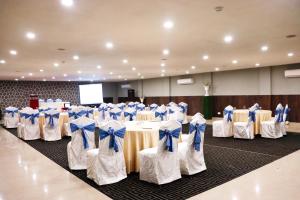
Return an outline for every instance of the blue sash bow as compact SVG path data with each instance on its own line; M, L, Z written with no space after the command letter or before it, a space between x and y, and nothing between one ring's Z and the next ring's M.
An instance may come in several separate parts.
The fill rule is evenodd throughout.
M187 107L182 105L179 105L180 108L182 108L182 113L186 113L187 109Z
M110 112L109 115L110 113L110 118L111 116L114 120L118 120L118 116L119 118L121 116L121 112L113 113L115 112Z
M249 115L250 121L255 122L256 120L256 111L249 111Z
M86 113L86 117L89 117L90 113L92 116L94 112L94 110L87 110Z
M276 120L276 122L279 122L277 123L282 122L283 122L283 110L281 109L276 109L275 112L275 117L277 115L278 116Z
M227 118L227 122L232 121L232 119L233 111L231 110L226 110L225 108L224 113L225 116L228 115Z
M70 112L68 113L70 118L73 117L75 118L73 119L78 119L78 118L86 115L86 111L83 110L79 112Z
M178 129L175 129L171 131L167 129L163 130L159 130L159 138L160 140L166 136L166 149L171 152L173 152L173 143L172 138L174 137L178 139L179 137L179 133L180 135L181 128L176 128Z
M133 117L136 116L136 112L128 113L130 112L124 112L124 116L126 117L129 116L129 121L133 121Z
M193 131L196 131L194 136L194 140L193 145L196 151L200 151L201 137L201 133L204 133L205 132L206 124L198 124L198 123L194 125L192 124L190 124L189 131L190 135Z
M5 110L6 113L11 114L12 117L14 117L14 115L18 113L18 110Z
M106 107L101 107L99 108L98 109L101 114L102 114L102 118L105 119L105 112L109 109Z
M110 136L109 145L110 150L112 147L117 153L119 150L119 148L115 137L118 136L116 137L124 138L125 132L126 132L126 128L125 127L116 131L113 128L109 127L108 131L106 131L102 129L100 129L99 134L100 140L102 140L108 136Z
M129 109L130 108L133 108L137 105L133 104L128 104Z
M26 119L30 118L32 125L36 124L35 123L35 118L38 118L39 117L39 113L34 114L30 114L24 113L22 114L25 118Z
M159 116L161 120L162 121L163 121L163 117L166 115L166 111L164 112L155 112L155 118Z
M169 109L169 114L171 114L175 113L175 111L171 109Z
M139 111L142 111L146 108L142 106L138 106L135 108Z
M155 110L158 106L157 105L151 106L150 104L150 109L151 111Z
M118 108L122 110L124 110L125 106L126 105L119 105Z
M84 149L90 148L89 147L88 140L87 138L87 134L86 136L87 132L86 131L94 132L95 130L95 123L92 123L86 126L80 126L73 123L70 123L71 132L73 133L74 132L78 130L81 130L82 137L83 141Z
M58 119L59 117L59 113L53 114L49 114L45 113L45 118L49 118L49 125L52 129L54 126L54 118Z

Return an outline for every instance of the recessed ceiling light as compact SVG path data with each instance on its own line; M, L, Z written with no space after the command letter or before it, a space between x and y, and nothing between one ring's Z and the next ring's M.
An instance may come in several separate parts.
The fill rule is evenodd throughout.
M141 73L136 74L139 76L141 76Z
M144 76L139 77L142 79L144 79Z
M118 78L121 79L123 77L120 75L118 75Z
M161 63L160 65L161 67L165 67L165 63Z
M57 67L59 66L59 63L53 63L54 66Z
M36 34L32 32L27 32L26 35L27 38L32 40L36 38Z
M67 74L63 74L64 78L65 77L69 76Z
M128 60L127 59L123 59L122 63L123 62L125 64L129 63L128 62Z
M294 54L293 52L289 52L287 55L289 56L287 57L291 57L295 55Z
M255 64L256 68L257 67L261 65L258 63Z
M44 70L42 69L38 70L41 72L44 72Z
M239 62L236 60L232 60L233 65L234 64L237 64Z
M28 73L29 76L33 76L33 73Z
M170 52L169 49L164 49L163 51L163 55L169 55Z
M25 77L26 76L21 76L21 79L24 79Z
M101 65L97 65L97 69L101 69L103 67Z
M72 0L61 0L61 3L63 6L70 7L74 5L74 1Z
M264 52L268 50L269 47L265 45L261 47L261 51L265 51Z
M191 69L195 70L193 69L197 68L195 66L191 66Z
M227 43L231 43L233 40L233 36L229 35L226 35L224 38L224 42Z
M79 70L78 69L77 73L80 74L83 72Z
M17 55L17 51L15 50L11 50L9 51L11 55Z
M132 71L135 71L137 69L134 67L132 67Z
M127 78L124 78L125 81L127 81Z
M191 73L187 70L184 72L187 74Z
M164 68L163 70L161 70L162 73L166 73L165 72Z
M166 75L163 73L160 75L163 77Z
M47 79L43 79L44 83L46 80Z
M7 62L4 60L0 60L1 65L2 64L5 64Z
M79 56L78 55L74 55L73 58L75 60L79 60Z
M174 26L174 22L170 20L168 20L163 23L163 27L166 29L172 29Z
M202 58L204 60L208 60L209 56L207 55L203 55Z
M16 78L15 81L16 81L20 80Z
M106 42L105 46L106 46L107 49L112 49L114 46L115 45L111 42Z
M68 80L68 82L71 82L71 80Z
M215 68L215 71L219 71L219 68Z
M110 75L113 75L113 72L109 72Z
M54 80L55 78L53 75L52 79Z

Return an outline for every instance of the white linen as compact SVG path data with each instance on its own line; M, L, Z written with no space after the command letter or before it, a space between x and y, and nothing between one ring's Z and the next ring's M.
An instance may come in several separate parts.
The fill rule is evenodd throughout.
M19 119L18 108L14 107L8 107L5 109L4 120L4 126L7 128L17 128L19 121Z
M59 119L60 113L57 111L55 110L45 111L45 122L46 122L43 126L43 139L46 141L56 141L61 139L61 129L59 125Z

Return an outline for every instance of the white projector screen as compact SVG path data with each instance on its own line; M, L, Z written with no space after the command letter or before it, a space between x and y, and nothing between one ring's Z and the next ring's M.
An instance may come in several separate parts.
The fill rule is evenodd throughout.
M84 105L89 104L96 104L103 103L103 97L102 88L102 84L86 84L84 85L79 85L80 97L80 103Z

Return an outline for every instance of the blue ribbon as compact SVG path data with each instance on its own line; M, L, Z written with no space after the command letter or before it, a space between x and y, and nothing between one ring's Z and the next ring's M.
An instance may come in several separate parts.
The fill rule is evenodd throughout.
M54 126L54 118L58 119L59 117L59 113L53 114L49 114L45 113L45 118L49 118L49 125L52 129Z
M278 115L277 120L276 118L276 122L279 122L277 123L282 122L283 122L283 116L282 111L283 113L282 109L276 109L275 112L275 116Z
M119 105L118 108L122 110L124 110L125 106L126 105Z
M105 112L108 110L107 107L99 107L98 109L99 111L102 115L103 119L105 119Z
M200 124L196 123L195 125L191 124L190 123L189 131L190 135L193 131L196 131L194 136L194 140L193 145L196 151L200 151L201 137L201 133L204 133L205 132L206 124Z
M38 108L39 112L43 112L51 110L51 108L46 108L44 109L39 109Z
M75 123L70 123L71 132L73 133L78 130L81 130L82 137L83 141L84 149L90 148L89 147L88 140L87 138L86 131L94 132L95 130L95 123L90 124L86 126L82 126L74 124Z
M229 121L233 121L232 120L233 111L231 110L226 110L225 108L224 113L224 115L228 115L227 118L228 123Z
M151 106L150 104L150 110L152 111L156 109L157 109L158 106L157 105Z
M79 112L69 112L68 114L70 118L73 117L75 118L73 119L78 119L78 118L86 115L86 111L83 110Z
M128 113L130 112L124 112L124 116L126 117L129 116L129 121L133 121L133 117L136 116L136 112Z
M33 126L35 123L35 118L38 118L39 117L39 113L34 114L30 114L24 113L21 115L25 117L25 119L31 118L30 119Z
M165 116L167 112L166 111L164 112L157 112L156 110L155 114L155 118L159 116L161 120L162 122L163 120L164 115Z
M134 104L128 104L128 107L131 108L135 108L136 105Z
M250 121L255 122L256 120L256 111L249 111L249 115Z
M109 127L108 131L106 131L102 129L100 129L99 134L100 140L102 140L108 136L110 136L109 145L110 150L112 147L117 153L119 150L119 148L115 137L118 136L116 137L124 138L125 133L126 129L125 127L116 131L113 128Z
M146 107L138 106L135 108L139 111L143 111L145 108Z
M166 137L166 148L169 152L173 152L173 143L172 138L174 137L178 139L179 137L179 133L180 135L181 128L176 128L178 129L175 129L171 131L167 129L163 130L159 130L159 140L160 140L165 137Z
M175 111L171 109L169 109L169 114L171 114L175 113Z
M17 115L18 111L18 110L5 110L6 113L11 114L11 115L13 118L16 112Z
M87 110L86 113L86 117L89 117L89 114L92 114L93 115L94 110Z
M115 112L110 112L109 115L110 113L110 118L111 116L114 120L118 120L118 116L119 118L121 116L121 112L113 113Z
M180 105L178 106L182 108L182 112L185 113L186 113L187 109L187 107L182 105Z

